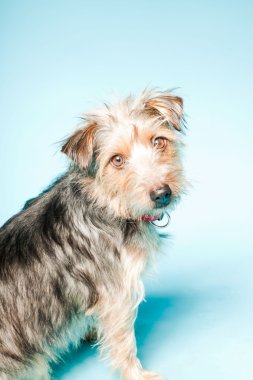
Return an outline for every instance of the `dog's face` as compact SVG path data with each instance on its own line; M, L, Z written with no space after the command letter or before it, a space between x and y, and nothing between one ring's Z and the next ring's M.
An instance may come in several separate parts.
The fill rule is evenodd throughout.
M184 181L183 170L180 158L180 148L182 144L180 137L182 121L182 99L167 92L160 92L153 90L145 90L138 99L130 97L115 105L106 106L94 114L86 114L86 125L75 133L67 140L62 149L73 161L84 169L92 179L93 188L92 197L102 206L109 206L116 215L127 218L140 218L143 214L158 215L163 211L171 209L180 196L184 189Z

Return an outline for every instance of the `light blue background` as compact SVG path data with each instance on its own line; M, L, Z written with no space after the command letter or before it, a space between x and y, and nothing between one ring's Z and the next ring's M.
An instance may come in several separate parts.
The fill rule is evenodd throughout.
M0 64L1 118L0 142L1 146L1 176L0 219L1 223L19 210L27 199L36 195L56 176L64 170L67 161L59 152L59 141L72 131L80 114L113 94L122 95L139 91L148 84L165 88L180 87L179 93L184 97L189 128L186 139L185 161L188 179L192 182L193 187L173 215L170 228L173 238L158 261L157 274L151 279L147 279L147 303L141 307L136 329L138 338L139 354L145 366L160 372L169 380L251 380L253 376L253 293L252 194L253 190L252 167L253 132L252 119L252 70L253 64L252 41L253 29L252 25L253 7L251 1L111 1L59 1L23 1L2 0L0 4L0 18L1 60ZM96 350L85 346L56 369L55 377L62 380L93 379L118 379L98 358Z

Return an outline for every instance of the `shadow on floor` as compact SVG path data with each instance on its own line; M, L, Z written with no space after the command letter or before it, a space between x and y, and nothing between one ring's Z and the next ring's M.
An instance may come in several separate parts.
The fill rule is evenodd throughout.
M189 317L199 309L200 305L205 301L201 295L192 293L177 293L177 294L150 296L140 306L137 320L135 326L138 350L138 356L144 365L150 355L150 339L152 339L151 343L159 346L168 341L175 339L177 332L181 332Z
M138 355L144 364L150 354L150 349L146 351L145 344L149 339L151 335L155 337L156 329L161 328L161 323L166 323L166 328L159 335L159 342L162 343L162 340L168 340L177 334L178 329L184 326L184 320L198 309L202 302L204 302L203 297L197 294L191 293L177 293L177 294L149 296L140 306L138 316L136 323L136 333L138 349ZM85 372L85 361L89 358L97 356L97 349L93 347L90 343L83 342L79 348L64 356L63 360L53 368L53 375L55 379L61 379L64 373L68 373L77 366L82 365Z

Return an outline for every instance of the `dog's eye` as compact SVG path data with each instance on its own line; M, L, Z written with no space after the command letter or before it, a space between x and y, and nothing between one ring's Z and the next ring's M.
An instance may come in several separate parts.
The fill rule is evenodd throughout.
M121 168L123 167L125 163L125 159L120 155L116 155L112 157L110 161L113 166L117 168Z
M163 137L158 137L153 140L153 145L156 149L163 150L164 150L167 144L167 139Z

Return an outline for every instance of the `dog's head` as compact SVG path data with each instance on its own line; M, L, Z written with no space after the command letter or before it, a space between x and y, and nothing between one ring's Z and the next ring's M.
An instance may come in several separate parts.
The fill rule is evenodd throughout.
M140 96L135 98L130 96L122 101L114 105L106 105L94 113L86 114L84 120L84 125L73 134L65 143L62 148L63 152L86 172L86 176L92 177L92 198L103 207L108 207L118 216L129 218L140 218L143 214L158 215L166 209L170 210L178 199L184 190L185 184L180 156L181 136L183 125L183 100L169 92L147 89Z

